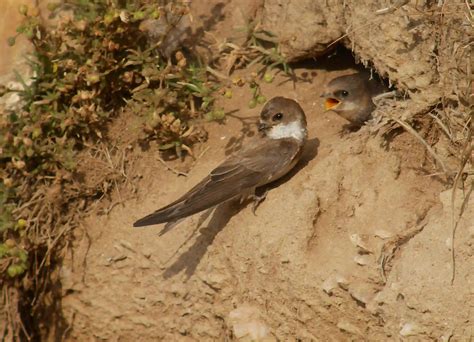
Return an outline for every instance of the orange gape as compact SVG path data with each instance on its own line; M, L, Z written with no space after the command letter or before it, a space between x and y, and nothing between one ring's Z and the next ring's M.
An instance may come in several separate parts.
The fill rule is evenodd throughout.
M325 109L328 110L333 108L339 104L341 102L336 99L332 98L327 98L325 102Z

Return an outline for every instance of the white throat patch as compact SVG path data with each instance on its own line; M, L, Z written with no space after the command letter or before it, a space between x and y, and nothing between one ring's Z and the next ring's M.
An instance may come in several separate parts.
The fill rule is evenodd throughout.
M336 107L334 110L337 111L347 111L360 109L360 105L357 104L353 102L346 102L348 101L340 103L341 105Z
M273 139L292 138L302 141L306 138L307 133L305 128L302 126L300 121L294 121L288 124L283 124L281 123L271 128L267 134L267 136Z

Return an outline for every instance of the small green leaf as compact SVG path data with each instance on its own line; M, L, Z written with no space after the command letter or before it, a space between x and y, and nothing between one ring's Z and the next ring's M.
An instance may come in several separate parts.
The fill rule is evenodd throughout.
M24 250L19 250L18 254L18 258L22 261L22 263L26 265L28 259L28 255L26 251Z
M145 17L145 12L141 11L138 11L133 13L133 20L136 21L143 20Z
M7 39L7 43L10 47L15 45L16 39L16 37L10 37Z
M175 147L177 145L174 142L173 143L163 144L159 145L159 149L162 150L167 150Z
M17 264L13 264L9 266L7 270L7 274L12 278L13 278L24 273L25 269L22 265Z
M261 95L259 95L256 100L257 100L258 105L259 104L262 104L266 102L267 100L265 96Z
M28 12L28 6L24 4L23 4L19 6L19 13L22 15L26 16Z
M264 77L264 81L268 83L272 83L274 79L274 76L272 74L266 73L265 72L263 79Z
M9 250L10 248L4 244L0 244L0 258L2 258L8 255Z

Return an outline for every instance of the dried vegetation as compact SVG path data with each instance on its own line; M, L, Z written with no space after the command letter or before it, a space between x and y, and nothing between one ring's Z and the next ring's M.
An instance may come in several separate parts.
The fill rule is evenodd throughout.
M192 154L191 145L206 138L206 134L199 124L203 117L209 120L222 120L226 114L214 106L215 96L232 97L232 86L249 85L251 92L250 108L267 101L259 86L260 79L272 83L273 77L269 69L278 68L292 78L296 77L276 43L275 37L251 21L246 28L247 38L243 45L227 42L217 43L220 67L224 74L200 63L199 58L188 51L171 51L166 45L168 36L179 27L180 20L190 12L186 4L161 0L158 5L144 0L127 2L70 0L61 5L51 5L50 10L58 15L53 31L46 29L36 10L22 6L19 10L26 18L18 33L26 36L34 43L36 54L29 60L34 76L32 82L19 79L22 84L22 90L0 88L2 94L18 90L22 100L22 107L15 110L9 109L0 114L0 259L0 280L3 290L2 297L9 322L2 333L4 337L28 337L35 327L22 325L54 304L53 271L63 249L69 242L81 210L87 207L88 201L100 198L126 180L126 150L108 146L107 124L122 111L134 112L141 128L137 143L145 144L155 140L160 148L178 156L185 152ZM458 38L460 30L472 29L472 11L466 3L468 10L457 5L431 17L439 21L437 65L440 77L440 89L447 90L426 112L426 104L403 107L406 102L383 98L380 103L381 128L393 123L400 125L416 136L425 146L447 178L466 193L465 205L474 186L473 119L471 85L472 75L468 58L471 41L467 39L452 46L452 35ZM434 143L417 132L417 118L426 113L439 128L439 132L449 141L449 150L440 152ZM78 166L84 160L84 155L92 155L102 163L96 167L105 171L96 179L85 179ZM229 77L233 70L254 65L261 65L257 72L244 79ZM154 25L152 40L142 27ZM465 21L467 15L471 25L467 27L450 23ZM453 235L460 212L453 215ZM220 89L217 79L226 85ZM10 303L19 303L19 307L13 307ZM16 43L13 36L8 43Z
M107 124L124 110L135 113L138 131L136 143L145 144L155 140L161 150L169 151L169 155L181 156L186 151L192 153L191 144L206 139L206 133L198 124L204 113L208 119L215 119L214 96L218 84L209 80L205 68L190 51L177 50L170 56L165 54L163 43L189 12L187 3L134 1L127 2L70 0L60 4L49 4L54 28L44 26L37 9L21 6L19 10L24 16L24 22L17 30L33 43L36 53L28 59L34 75L32 80L25 81L18 75L20 89L9 89L3 86L2 93L18 92L21 99L21 108L3 108L0 117L0 279L2 284L4 304L18 303L19 307L4 305L9 322L4 328L4 338L28 337L34 326L22 326L54 303L54 265L60 258L60 252L70 241L71 231L77 224L77 218L90 201L106 195L126 179L126 150L114 148L109 143ZM81 164L100 163L95 168L102 171L98 177L92 177L81 172ZM149 20L161 34L150 40L142 25ZM8 39L10 45L15 44L15 36Z

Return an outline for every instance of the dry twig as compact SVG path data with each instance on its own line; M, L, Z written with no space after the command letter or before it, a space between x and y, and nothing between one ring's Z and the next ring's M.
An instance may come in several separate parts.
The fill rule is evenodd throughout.
M187 177L188 175L188 173L180 171L172 167L165 162L162 158L158 156L158 158L157 156L158 161L164 165L166 169L172 172L178 176L183 176Z
M403 6L407 4L410 1L408 0L397 0L394 4L388 7L381 9L377 10L375 13L378 15L390 13L392 13L399 9Z
M451 223L452 227L451 246L451 253L452 269L451 284L453 284L455 279L456 264L455 259L455 237L457 228L459 224L461 218L467 206L469 199L474 187L474 178L471 182L471 185L468 191L464 197L461 207L458 214L455 219L455 204L456 192L459 183L463 176L464 172L463 172L468 162L471 158L473 151L473 147L471 142L472 134L470 130L462 156L462 162L460 168L455 177L451 197Z
M452 173L446 166L443 160L436 154L432 148L420 135L416 130L407 123L406 122L394 117L389 117L396 122L404 128L410 133L414 136L424 145L427 150L435 160L436 160L443 170L446 176L449 177L453 174Z

